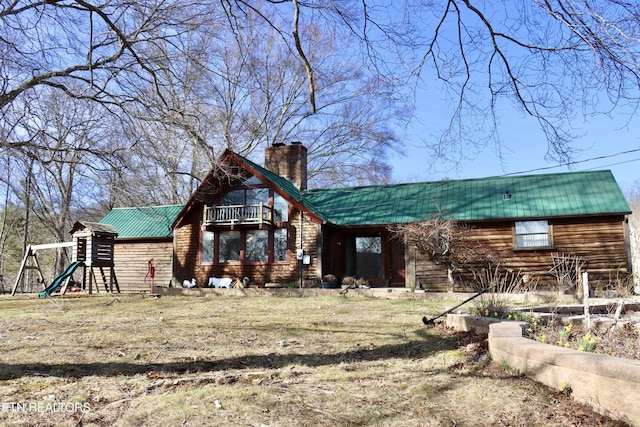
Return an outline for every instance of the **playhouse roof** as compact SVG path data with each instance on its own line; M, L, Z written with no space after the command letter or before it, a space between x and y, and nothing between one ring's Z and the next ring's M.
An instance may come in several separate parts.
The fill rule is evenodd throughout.
M72 235L79 231L83 231L86 230L90 231L92 235L110 235L117 236L118 234L117 230L111 226L112 225L85 221L76 221L70 231Z
M114 208L101 219L100 224L109 225L119 232L119 238L163 238L172 237L173 234L171 226L180 212L182 211L184 205L168 205L164 206L138 207Z

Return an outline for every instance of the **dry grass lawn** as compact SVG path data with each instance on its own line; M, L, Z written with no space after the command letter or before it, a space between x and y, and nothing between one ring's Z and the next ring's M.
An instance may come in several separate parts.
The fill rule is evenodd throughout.
M206 297L150 297L121 295L69 298L0 297L0 424L10 426L354 426L620 426L559 394L508 372L488 362L483 343L465 334L455 334L439 328L425 328L420 318L434 316L456 301L366 299L351 297Z

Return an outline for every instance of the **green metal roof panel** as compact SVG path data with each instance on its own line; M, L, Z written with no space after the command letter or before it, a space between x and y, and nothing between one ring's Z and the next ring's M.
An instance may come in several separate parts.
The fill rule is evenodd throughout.
M173 233L171 228L172 224L184 207L183 205L169 205L165 206L139 207L115 208L105 215L100 222L102 224L109 224L118 231L118 238L144 238L171 237Z
M323 213L329 222L339 225L367 225L401 223L429 219L440 213L455 219L468 221L479 220L627 213L630 209L610 171L583 172L486 178L360 187L309 190L304 193L304 198L309 205ZM505 193L511 194L511 200L502 200Z

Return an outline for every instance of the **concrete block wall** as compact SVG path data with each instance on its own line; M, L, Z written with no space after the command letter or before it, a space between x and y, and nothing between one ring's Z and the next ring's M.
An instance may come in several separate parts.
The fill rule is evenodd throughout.
M640 361L585 352L542 343L523 337L523 324L519 322L501 322L488 324L489 352L494 363L504 364L524 375L553 389L560 391L567 387L571 387L571 396L575 399L591 406L597 411L612 418L624 421L632 425L640 426Z

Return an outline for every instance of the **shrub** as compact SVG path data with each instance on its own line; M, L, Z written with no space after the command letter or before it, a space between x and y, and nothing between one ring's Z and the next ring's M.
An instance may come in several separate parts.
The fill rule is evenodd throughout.
M528 289L529 284L523 275L519 271L515 272L511 269L501 269L499 265L491 266L478 272L474 272L474 277L476 282L476 286L479 290L488 289L486 293L480 296L473 304L473 312L489 317L501 318L505 318L513 312L513 304L512 299L509 294L520 293Z

